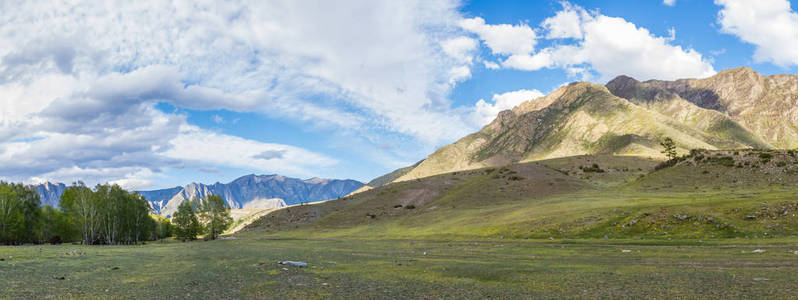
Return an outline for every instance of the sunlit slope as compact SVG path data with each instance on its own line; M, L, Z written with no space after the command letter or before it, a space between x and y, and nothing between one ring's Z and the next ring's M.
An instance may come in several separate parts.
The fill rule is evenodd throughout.
M791 149L798 147L798 75L781 75L763 76L750 68L742 67L722 71L714 76L703 79L685 79L673 81L665 81L653 80L644 82L650 86L662 88L678 94L682 98L701 107L721 112L765 141L777 148Z
M632 78L625 76L619 76L608 83L606 86L610 92L617 96L628 100L647 109L667 116L681 123L719 138L736 141L752 148L773 148L773 146L738 123L731 117L717 110L703 108L682 98L676 93L660 87L654 83L642 83Z
M637 157L579 156L452 173L387 185L341 200L277 211L255 222L245 230L249 234L294 237L403 238L506 238L525 239L572 238L695 239L794 236L798 234L798 160L787 152L752 151L697 153L673 166L654 171L657 161L647 161Z
M601 154L632 155L646 157L661 157L659 142L664 137L671 137L683 153L693 148L714 149L746 148L752 145L767 146L752 138L738 139L736 134L712 134L676 120L671 116L644 107L614 95L605 86L581 82L566 86L548 96L531 101L539 106L522 105L511 111L504 111L491 123L478 132L470 135L433 153L415 168L396 180L403 181L448 172L510 163L587 154Z

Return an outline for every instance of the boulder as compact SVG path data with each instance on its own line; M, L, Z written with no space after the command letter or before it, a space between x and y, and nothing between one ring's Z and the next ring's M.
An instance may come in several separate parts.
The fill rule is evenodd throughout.
M298 267L303 268L308 266L308 264L304 262L294 261L282 261L278 263L281 265L289 265Z

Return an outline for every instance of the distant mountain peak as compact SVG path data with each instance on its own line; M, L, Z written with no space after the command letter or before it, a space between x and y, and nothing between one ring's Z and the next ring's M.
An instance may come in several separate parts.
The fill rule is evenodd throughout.
M331 180L317 177L313 177L311 178L303 180L306 182L313 183L325 183L330 181Z
M195 182L182 186L164 189L138 192L147 199L155 213L170 216L181 202L195 198L202 200L209 195L220 195L231 208L274 208L289 205L333 199L344 196L361 187L363 183L352 180L329 180L315 177L307 180L287 177L278 174L266 175L249 174L238 178L227 184L217 183L210 185ZM57 207L61 195L67 187L61 183L54 183L47 182L37 185L29 185L39 193L42 199L42 203Z

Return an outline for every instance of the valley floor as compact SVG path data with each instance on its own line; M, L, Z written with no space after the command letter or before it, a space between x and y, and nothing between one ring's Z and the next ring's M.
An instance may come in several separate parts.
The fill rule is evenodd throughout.
M333 298L356 299L372 298L455 299L518 298L788 298L795 297L795 284L798 280L798 239L744 239L664 241L597 240L451 241L309 239L268 239L244 236L236 239L183 243L152 243L140 246L34 246L0 247L0 298L190 298L207 299L230 298ZM308 268L277 265L282 259L308 262Z

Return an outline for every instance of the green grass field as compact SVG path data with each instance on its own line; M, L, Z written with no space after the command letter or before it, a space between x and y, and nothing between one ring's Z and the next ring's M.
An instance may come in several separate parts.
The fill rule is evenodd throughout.
M452 173L386 185L347 198L277 210L257 220L228 239L213 241L155 243L139 246L36 246L0 247L0 296L10 298L274 298L324 298L367 299L371 298L472 299L501 298L795 298L798 273L798 160L784 151L766 155L753 151L708 152L686 158L673 166L653 171L659 162L635 157L581 156ZM277 265L283 259L309 262L308 269Z
M0 288L3 298L258 298L334 298L355 299L378 298L474 298L680 298L794 298L798 264L798 244L791 239L705 241L700 245L644 244L610 240L502 241L291 240L242 238L235 240L109 247L57 246L0 247L0 254L5 260L0 262ZM278 265L279 260L297 260L309 262L308 269ZM752 253L761 248L764 253Z

